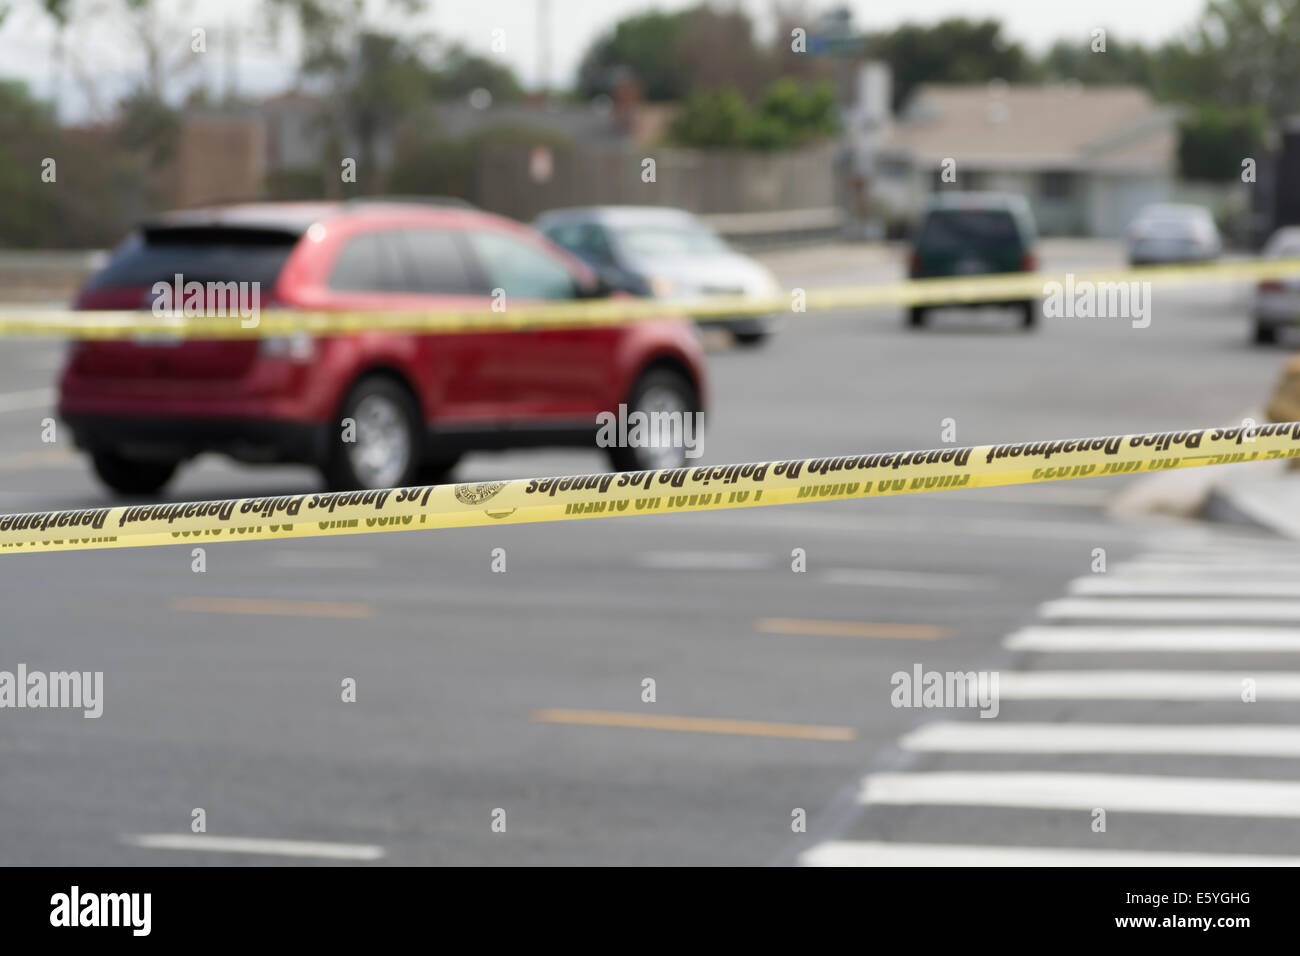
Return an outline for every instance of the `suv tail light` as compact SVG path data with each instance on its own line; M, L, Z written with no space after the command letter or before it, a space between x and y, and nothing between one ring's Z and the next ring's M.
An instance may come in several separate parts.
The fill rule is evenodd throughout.
M1281 292L1284 288L1284 283L1280 280L1273 279L1271 280L1263 280L1258 283L1258 292Z
M1038 266L1037 256L1031 252L1027 252L1022 254L1020 263L1022 271L1032 272L1037 270Z

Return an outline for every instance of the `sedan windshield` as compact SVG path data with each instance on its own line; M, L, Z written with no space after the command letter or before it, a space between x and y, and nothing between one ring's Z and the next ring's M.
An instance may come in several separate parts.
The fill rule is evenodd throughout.
M652 224L615 228L616 241L627 256L634 259L644 259L699 255L725 252L727 247L720 238L703 228L687 225Z

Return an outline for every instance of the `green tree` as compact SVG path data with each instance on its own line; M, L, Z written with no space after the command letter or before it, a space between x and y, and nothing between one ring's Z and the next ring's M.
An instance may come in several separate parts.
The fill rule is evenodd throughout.
M51 106L33 97L22 83L0 80L0 196L0 247L35 248L95 248L116 242L131 224L153 209L156 198L144 159L134 151L124 148L113 133L102 130L65 130L58 126ZM55 176L51 182L45 178L46 169ZM46 165L47 158L54 161L52 168Z
M1210 0L1195 27L1183 41L1166 44L1158 53L1155 80L1158 94L1167 99L1211 103L1226 107L1261 105L1274 122L1295 113L1300 94L1300 0Z
M43 157L58 157L54 150L57 133L52 110L31 96L24 85L15 81L0 81L0 194L5 197L0 223L0 246L41 246L53 244L57 236L56 202L58 187L41 181Z
M1243 157L1253 155L1262 147L1267 128L1267 117L1262 107L1228 108L1207 104L1191 111L1180 121L1180 139L1178 153L1180 171L1183 177L1196 180L1229 181L1239 179Z
M1036 79L1038 75L1037 65L1021 46L1002 36L1002 24L996 20L973 21L963 18L949 18L932 26L904 25L888 33L878 34L868 39L868 49L889 65L893 74L893 104L896 109L903 105L917 86L926 83L976 83L998 78L1011 82L1024 82Z
M746 145L749 140L755 119L752 109L739 92L733 89L696 91L690 95L670 127L670 138L679 145L703 148L734 148Z
M767 88L759 103L759 119L776 122L787 130L790 143L798 143L811 139L833 135L837 128L834 87L828 82L804 84L792 79L780 79Z
M523 98L523 90L514 72L508 67L494 60L471 53L459 44L452 44L439 56L439 64L432 72L432 94L439 98L453 98L462 97L479 88L486 89L496 102L513 102Z
M586 98L611 91L616 80L629 76L638 82L646 99L654 101L672 101L684 99L690 91L703 87L735 87L746 95L754 95L775 75L776 61L769 51L762 50L754 40L752 20L741 10L716 10L706 4L673 13L649 12L622 19L608 33L596 39L583 56L579 69L577 87L579 96Z
M802 84L792 79L782 79L770 85L760 98L756 107L750 105L736 89L698 91L690 96L670 129L670 138L679 145L702 148L778 149L795 147L833 134L837 127L833 87L828 83Z
M583 57L578 70L578 90L580 95L587 97L609 92L614 76L621 71L627 71L638 80L647 99L660 101L681 99L690 85L680 70L679 53L687 22L687 12L667 13L652 11L618 21L610 33L596 40Z
M1075 80L1088 85L1136 85L1149 89L1154 89L1154 54L1139 42L1125 43L1108 30L1106 50L1093 52L1091 38L1057 40L1044 56L1040 67L1043 77L1048 80Z
M174 158L181 126L180 113L151 93L141 89L127 96L119 105L119 116L116 133L118 141L124 148L144 151L151 167L156 170L162 168Z
M374 27L379 18L367 16L379 9L356 0L267 0L273 21L286 16L297 23L302 37L302 55L298 71L305 85L324 89L329 106L322 118L333 153L340 156L350 135L358 147L358 181L377 189L377 147L380 140L394 131L403 116L431 98L435 77L422 58L431 38L422 33L395 34ZM416 16L427 8L430 0L389 0L383 7L384 19ZM338 192L337 164L327 164L326 189L331 195Z

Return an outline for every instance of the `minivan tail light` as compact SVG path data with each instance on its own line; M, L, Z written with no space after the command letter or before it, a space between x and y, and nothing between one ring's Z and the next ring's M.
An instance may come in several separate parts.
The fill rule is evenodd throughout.
M286 336L265 337L259 340L259 353L262 357L288 359L297 362L309 362L316 357L316 344L314 338L306 332L299 331Z

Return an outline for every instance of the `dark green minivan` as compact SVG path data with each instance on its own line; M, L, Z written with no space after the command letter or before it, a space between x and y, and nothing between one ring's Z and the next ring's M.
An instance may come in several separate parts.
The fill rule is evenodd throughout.
M1032 272L1037 266L1035 253L1036 229L1028 202L1020 195L974 192L954 192L935 195L927 204L912 242L909 275L913 279ZM1016 308L1021 314L1023 327L1028 328L1035 326L1040 310L1038 299L980 304ZM927 310L945 307L941 302L909 308L908 325L914 327L924 326Z

